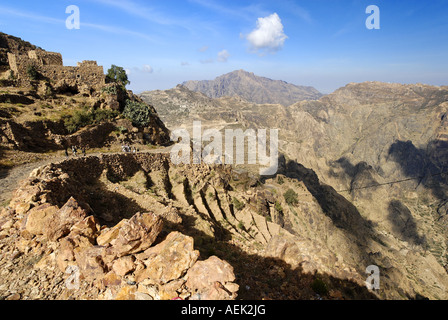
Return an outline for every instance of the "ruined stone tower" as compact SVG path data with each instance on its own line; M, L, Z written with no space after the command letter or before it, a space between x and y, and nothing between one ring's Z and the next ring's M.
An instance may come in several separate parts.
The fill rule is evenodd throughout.
M34 66L42 78L59 87L63 83L67 86L74 88L78 88L86 85L94 90L99 90L105 83L105 77L102 65L98 66L96 61L88 61L78 62L77 66L63 66L62 54L58 53L37 49L35 50L30 50L25 54L7 53L10 68L13 72L16 79L22 85L28 85L32 80L27 71L30 66Z

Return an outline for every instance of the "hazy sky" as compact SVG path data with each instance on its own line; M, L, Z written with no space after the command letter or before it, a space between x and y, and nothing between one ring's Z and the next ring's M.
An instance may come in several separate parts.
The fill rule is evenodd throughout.
M75 65L77 61L96 60L107 70L112 63L128 69L131 84L129 88L136 91L172 88L183 81L211 79L237 69L244 69L259 75L300 85L311 85L326 94L350 82L377 81L408 83L424 83L448 86L448 0L415 1L411 0L299 0L254 1L238 0L219 1L215 0L153 1L131 0L12 1L2 0L0 4L0 31L17 36L50 51L62 52L65 65ZM380 30L366 29L366 7L376 5L380 11ZM77 5L80 13L80 29L68 29L65 22L70 15L65 9L70 5Z

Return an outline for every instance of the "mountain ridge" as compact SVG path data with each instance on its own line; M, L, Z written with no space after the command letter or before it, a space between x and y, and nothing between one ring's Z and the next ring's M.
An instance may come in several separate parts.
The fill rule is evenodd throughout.
M193 91L201 92L211 98L218 98L226 96L239 96L251 102L258 103L281 104L286 106L302 100L314 100L319 98L324 95L311 86L299 86L280 80L274 80L264 77L258 76L253 73L240 69L217 77L213 80L192 80L183 82L182 85Z

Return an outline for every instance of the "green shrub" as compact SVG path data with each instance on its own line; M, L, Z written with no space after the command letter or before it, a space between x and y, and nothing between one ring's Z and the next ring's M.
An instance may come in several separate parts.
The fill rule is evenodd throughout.
M118 126L117 129L120 134L122 134L128 132L128 129L122 126Z
M282 176L278 176L277 179L277 183L281 185L284 183L284 180Z
M95 123L98 123L104 121L109 120L117 116L119 112L107 109L96 109L91 112Z
M324 296L328 294L328 288L326 284L323 280L319 278L315 278L312 283L311 286L312 289L315 293L321 295L319 296Z
M152 112L151 107L144 103L127 100L125 107L123 111L123 115L127 118L132 121L133 125L140 127L145 127L149 125L153 116Z
M69 133L73 133L80 129L81 128L90 124L91 123L91 119L88 113L84 110L75 110L72 115L68 117L64 120L64 124L66 128Z
M245 204L239 201L237 198L233 197L232 201L234 206L238 211L242 210L245 206Z
M117 111L106 109L81 109L79 110L75 110L72 115L69 116L64 119L64 124L66 128L69 133L73 133L84 127L88 125L101 123L101 122L112 119L118 115Z
M283 209L280 203L281 202L276 201L275 204L275 210L280 213L283 213Z
M38 80L39 77L39 73L35 65L29 65L26 70L27 74L31 80Z
M104 87L100 90L104 93L112 95L116 95L117 93L117 88L114 86L107 86L109 87Z
M298 195L293 189L289 189L284 193L284 197L287 204L292 205L297 205L298 203Z

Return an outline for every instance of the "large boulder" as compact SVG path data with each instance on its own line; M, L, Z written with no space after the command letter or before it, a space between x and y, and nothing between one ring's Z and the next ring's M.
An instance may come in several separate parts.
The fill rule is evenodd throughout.
M137 213L128 220L124 219L119 224L112 228L103 231L97 240L98 244L111 246L108 250L109 254L114 254L119 257L140 252L145 250L153 244L163 227L163 221L161 217L151 213Z
M136 259L132 256L125 256L114 260L113 264L112 269L116 274L120 276L124 276L135 269L135 266L134 261Z
M227 300L236 298L239 286L233 282L235 278L233 267L227 262L215 256L212 256L204 261L198 261L190 268L187 274L187 278L186 287L194 293L191 299L194 300Z
M170 281L181 278L194 263L195 263L199 256L199 251L194 250L194 239L179 232L171 232L164 241L153 247L148 249L144 252L137 256L137 259L143 260L146 267L136 275L138 280L140 281L148 278L157 283L164 284Z
M59 210L57 206L53 206L47 203L33 208L28 212L26 219L25 225L25 229L30 233L34 235L42 235L47 233L50 225L56 214Z
M107 268L106 264L103 259L105 255L105 248L100 246L92 246L79 250L75 249L75 254L76 264L78 267L80 273L85 280L90 281L103 278L107 272Z
M72 197L64 204L64 205L54 216L49 223L47 233L48 240L55 241L64 236L70 233L71 227L85 219L88 215L88 211L81 207L79 203Z

